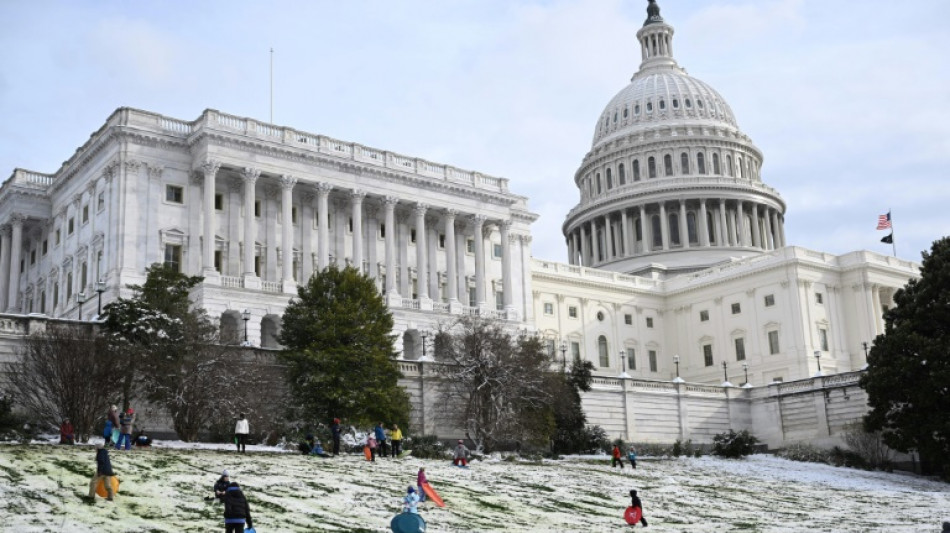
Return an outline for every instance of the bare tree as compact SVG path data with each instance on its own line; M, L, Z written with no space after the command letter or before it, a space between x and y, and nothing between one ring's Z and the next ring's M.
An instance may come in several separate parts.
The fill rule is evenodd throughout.
M436 341L436 357L442 364L437 367L442 383L442 399L441 406L444 415L464 429L479 450L492 451L500 442L529 440L546 443L554 429L550 390L546 385L546 375L550 368L551 361L538 337L514 337L497 324L486 320L465 318L448 330L439 331Z
M869 466L876 468L887 468L893 460L894 452L885 444L880 431L867 432L861 421L848 424L844 429L843 439L849 448L867 462Z
M63 325L49 324L45 332L35 333L27 338L18 363L10 365L11 385L16 395L15 401L29 413L29 421L49 427L57 427L62 419L68 417L74 426L79 441L86 441L94 431L96 423L121 393L121 382L113 356L105 339L99 335L91 325Z

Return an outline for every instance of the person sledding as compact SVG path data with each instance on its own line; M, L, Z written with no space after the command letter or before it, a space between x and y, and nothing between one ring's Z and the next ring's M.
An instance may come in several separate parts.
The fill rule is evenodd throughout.
M89 494L86 502L94 503L98 485L101 480L104 485L108 501L114 501L114 483L113 479L115 475L110 461L107 445L96 444L96 472L89 485Z
M643 515L642 507L642 503L640 499L637 495L637 490L630 490L631 504L631 508L639 511L640 518L640 522L643 527L647 527L648 525L646 518Z
M464 444L463 440L459 439L453 455L453 465L465 468L469 467L467 459L470 453L468 448Z
M622 454L619 445L614 444L612 451L612 455L611 466L613 469L618 463L622 471L624 466L622 459Z
M329 457L322 446L321 442L312 434L308 434L305 441L300 443L297 448L305 455L314 455L322 457Z
M425 467L420 467L417 474L417 482L419 499L420 503L426 501L426 496L424 490L424 485L428 482L427 477L425 471Z
M224 505L225 533L243 533L245 530L245 521L248 528L253 528L253 522L247 501L239 485L235 482L230 482L227 488L223 499Z
M403 500L403 512L406 513L418 514L418 504L420 500L415 488L409 485L406 495Z
M633 470L637 468L637 454L635 448L631 446L628 451L627 456Z

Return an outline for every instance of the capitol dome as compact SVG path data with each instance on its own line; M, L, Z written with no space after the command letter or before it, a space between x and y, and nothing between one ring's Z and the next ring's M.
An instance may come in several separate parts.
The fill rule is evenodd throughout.
M777 191L761 182L762 155L748 136L741 132L733 111L724 98L708 84L689 75L675 61L672 50L673 28L662 19L656 0L649 0L647 20L636 35L641 48L641 65L628 84L611 99L596 122L591 149L574 176L581 200L569 213L563 226L570 263L636 274L658 273L664 275L699 270L722 262L764 252L784 246L784 221L785 205Z

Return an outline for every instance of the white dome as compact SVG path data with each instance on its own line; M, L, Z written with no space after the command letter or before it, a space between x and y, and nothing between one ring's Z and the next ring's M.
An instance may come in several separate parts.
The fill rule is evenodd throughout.
M654 68L638 72L627 86L611 99L602 113L595 128L592 147L636 131L661 125L665 122L673 124L687 123L698 126L738 128L733 112L721 95L705 82L689 76L678 67L659 69Z

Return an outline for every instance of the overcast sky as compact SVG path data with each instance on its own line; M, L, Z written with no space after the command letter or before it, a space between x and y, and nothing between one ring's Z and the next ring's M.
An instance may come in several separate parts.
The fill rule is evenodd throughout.
M207 108L268 121L269 117L269 48L274 47L274 123L510 179L511 191L529 197L529 207L542 216L533 226L535 258L566 260L561 222L578 197L572 176L590 146L596 120L607 102L628 83L641 58L635 35L645 18L646 0L222 1L84 1L0 0L0 172L5 178L16 167L52 173L120 106L132 106L191 121ZM916 261L935 239L950 234L950 18L950 1L832 0L659 0L664 19L676 29L673 46L676 59L690 74L714 86L730 104L740 125L764 154L763 181L779 190L786 202L787 243L833 253L865 249L891 254L891 247L878 241L887 232L875 230L877 216L892 209L898 256Z

